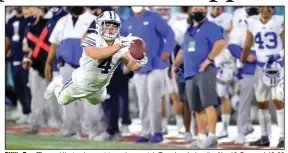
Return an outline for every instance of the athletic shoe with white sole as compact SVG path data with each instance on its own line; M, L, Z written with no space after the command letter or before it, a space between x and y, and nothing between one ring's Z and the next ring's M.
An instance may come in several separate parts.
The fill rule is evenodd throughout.
M20 118L20 119L15 122L18 124L28 124L29 118L29 114L23 114Z
M112 141L119 141L117 142L122 141L123 138L121 134L119 133L115 133L111 138Z
M204 140L200 140L199 138L191 143L185 146L188 148L197 149L202 149L213 148L217 146L217 137L215 136L210 136L206 137Z
M107 141L111 139L112 137L110 134L105 131L106 132L104 132L97 136L93 138L93 140L98 141Z
M228 137L228 134L227 129L222 129L222 130L219 135L218 137L219 139L223 138Z
M187 143L191 143L193 139L193 137L191 133L189 132L185 132L184 137L184 142Z
M238 135L234 141L235 144L245 144L245 136L242 134L238 134Z
M129 130L129 126L127 125L122 125L121 128L120 128L122 133L129 133L130 131Z
M244 134L238 134L238 135L234 141L235 144L245 144L246 138L246 136L254 132L254 128L251 126L248 131Z
M51 99L53 96L55 88L58 87L62 86L62 77L61 75L57 75L55 76L54 76L52 80L48 86L47 87L44 93L44 98L47 99Z

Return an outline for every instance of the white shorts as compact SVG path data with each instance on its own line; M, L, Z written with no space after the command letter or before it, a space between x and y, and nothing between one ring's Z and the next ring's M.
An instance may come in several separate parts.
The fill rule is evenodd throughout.
M177 92L179 92L177 82L175 78L169 78L168 73L170 73L169 70L169 68L165 68L167 69L164 69L165 83L165 88L164 92L168 92L169 94L173 92L179 93Z
M269 101L271 98L271 91L272 87L267 86L264 82L262 78L263 76L263 68L262 68L259 66L256 67L255 76L256 80L254 85L255 93L256 100L259 102Z
M222 83L216 82L216 89L218 97L230 96L229 95L229 89L228 91L229 87L229 84L227 83Z
M66 105L72 102L83 98L87 99L90 103L94 105L98 104L102 102L106 99L107 93L107 92L106 88L103 88L94 92L87 91L76 84L74 83L73 82L71 77L62 87L58 88L55 89L55 94L57 93L56 97L57 97L59 105L60 104Z

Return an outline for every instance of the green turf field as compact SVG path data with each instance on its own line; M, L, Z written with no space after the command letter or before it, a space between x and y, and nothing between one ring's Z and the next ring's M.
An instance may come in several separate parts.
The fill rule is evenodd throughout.
M10 134L6 133L6 149L176 149L176 148L164 146L159 146L140 144L133 144L122 142L98 142L90 140L83 140L71 139L53 136L28 135L26 134Z

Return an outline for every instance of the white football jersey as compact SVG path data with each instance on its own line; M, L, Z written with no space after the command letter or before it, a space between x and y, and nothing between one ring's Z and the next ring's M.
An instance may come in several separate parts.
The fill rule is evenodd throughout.
M234 57L233 57L228 49L224 49L215 59L214 61L216 66L217 67L219 68L217 73L216 78L220 80L225 82L229 81L233 79L233 73L235 72L236 68L236 62Z
M188 16L189 17L187 13L172 12L171 15L171 19L170 20L174 22L172 24L180 21L187 20Z
M232 25L232 19L233 19L231 14L227 13L221 13L219 16L215 17L212 16L211 13L208 13L207 16L208 20L214 23L223 28L224 32L225 31ZM226 41L228 38L228 34L226 33L224 35Z
M265 24L263 24L260 20L260 15L256 15L258 16L251 16L248 20L248 30L253 34L254 40L255 48L257 59L258 61L263 63L267 62L268 58L267 56L275 54L280 52L283 48L283 43L281 38L280 35L284 28L284 17L282 16L275 15Z
M233 27L233 28L230 34L229 35L229 44L234 44L240 46L242 48L244 47L247 33L247 28L241 27ZM239 65L240 63L240 59L236 59L236 67L237 67L241 66ZM255 50L255 46L253 43L253 47L252 45L251 50Z
M244 7L240 8L239 8L234 11L233 22L233 27L242 28L247 28L247 21L249 16L248 15L246 11L246 8Z
M116 68L117 68L121 61L122 56L129 50L126 48L122 48L124 49L121 49L117 52L111 57L106 59L100 60L94 59L83 52L79 62L80 63L80 67L75 70L72 75L73 82L74 82L79 86L86 90L91 91L95 91L105 87L108 85L111 79ZM82 44L83 49L88 46L94 46L98 48L103 48L108 46L108 45L102 36L98 35L95 33L89 33L83 41ZM118 38L116 38L114 44L118 43L121 40Z
M215 17L212 16L211 13L208 13L207 16L208 20L214 23L223 28L224 31L228 29L232 24L232 15L228 13L221 13L219 16ZM215 58L215 64L217 67L221 67L223 68L228 65L228 67L234 66L235 65L234 58L226 48L227 47L224 47L220 54ZM224 36L225 40L228 40L228 33L224 33Z
M246 31L248 29L244 28L234 27L233 28L230 34L229 35L229 44L235 44L243 48L245 43L246 35L247 34Z
M176 21L176 18L171 18L168 22L168 23L172 29L175 35L175 40L177 44L181 46L184 40L184 36L186 31L189 26L189 24L187 22L187 18L177 19Z
M245 27L233 27L233 28L229 35L229 44L235 44L241 47L242 48L244 47L247 33L247 28ZM253 42L253 47L252 45L251 50L255 50L255 45Z
M233 68L232 67L234 68L235 66L235 59L231 54L229 50L225 48L225 50L224 48L222 52L221 50L221 53L216 57L214 61L216 66L222 68L229 67Z

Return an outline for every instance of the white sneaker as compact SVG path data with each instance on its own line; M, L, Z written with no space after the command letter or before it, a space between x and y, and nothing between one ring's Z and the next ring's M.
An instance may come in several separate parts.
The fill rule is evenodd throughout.
M62 124L54 119L51 119L47 121L47 125L50 127L60 128L62 125Z
M223 138L228 137L228 134L227 129L225 129L223 128L218 137L219 139Z
M18 124L28 124L29 116L30 115L24 114L20 117L20 119L15 122Z
M163 135L167 135L168 133L168 129L169 128L166 127L162 128L162 133Z
M245 144L245 136L242 134L238 134L238 135L234 141L235 144Z
M189 132L185 132L184 137L184 142L186 143L188 143L192 142L193 138L191 133Z
M96 137L102 134L104 132L100 130L92 130L94 131L89 131L88 134L89 135L88 138L90 140L92 140Z
M196 149L198 146L197 145L198 141L200 141L198 137L195 141L193 141L190 143L186 145L186 148L192 149Z
M48 86L47 87L44 93L44 98L47 99L51 99L54 93L55 88L61 86L62 86L62 76L60 75L56 75L58 76L54 76L52 80Z
M207 139L208 142L210 147L212 147L218 144L218 138L215 136L208 136Z
M205 149L210 146L209 145L207 138L204 140L200 140L199 138L197 139L191 143L185 146L188 148L193 149Z
M127 125L122 125L121 128L121 132L124 133L129 133L130 131L129 130L129 126Z
M195 141L191 143L194 143L194 145L196 144L198 148L203 149L209 148L213 147L217 145L217 138L216 136L210 137L212 136L208 136L205 140L202 140L198 139L195 143Z
M116 141L122 141L123 138L120 133L115 133L111 138L111 140Z
M57 100L58 103L58 96L62 88L63 87L58 86L60 87L56 87L54 91L54 94Z
M112 136L108 133L106 132L104 132L99 135L93 138L95 139L92 140L101 141L105 141L110 140Z
M71 132L67 130L62 130L64 131L60 131L62 132L57 134L57 135L63 137L72 137L76 135L78 133L76 132Z

